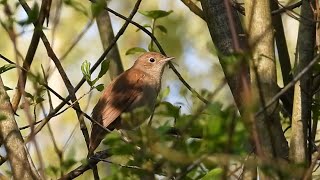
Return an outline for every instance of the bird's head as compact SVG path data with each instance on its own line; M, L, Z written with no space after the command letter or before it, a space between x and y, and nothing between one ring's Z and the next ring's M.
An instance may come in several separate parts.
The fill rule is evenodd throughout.
M138 58L135 62L133 67L135 68L139 68L139 69L144 71L147 72L152 75L154 72L154 74L158 74L158 73L162 74L163 71L165 66L170 60L174 59L174 57L167 57L159 53L155 52L148 52L146 53L145 53L139 57Z

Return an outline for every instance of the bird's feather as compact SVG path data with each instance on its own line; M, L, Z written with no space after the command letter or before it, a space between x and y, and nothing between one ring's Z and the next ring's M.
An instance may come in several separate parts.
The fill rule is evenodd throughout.
M140 70L131 69L126 71L113 81L108 86L104 91L103 94L97 104L94 108L92 114L92 118L98 122L104 127L108 127L108 129L112 130L116 127L109 127L121 114L122 112L126 112L129 108L130 109L134 108L135 104L139 103L139 99L141 98L143 87L142 83L145 76L144 73L138 72L135 73L134 71L138 71ZM106 134L106 130L101 127L95 123L93 123L89 147L90 151L94 151ZM132 76L128 79L126 74L130 72Z

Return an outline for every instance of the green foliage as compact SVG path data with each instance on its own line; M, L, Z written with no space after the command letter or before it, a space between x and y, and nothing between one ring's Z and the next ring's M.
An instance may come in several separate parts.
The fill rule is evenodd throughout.
M139 53L148 52L144 49L139 47L134 47L132 48L131 48L126 51L126 55L129 55Z
M219 168L214 168L216 169L213 169L207 173L203 178L202 176L202 180L208 180L217 179L221 179L222 177L223 169Z
M175 106L168 102L161 102L154 115L159 119L161 117L165 122L158 127L146 126L135 131L126 131L126 137L130 137L130 144L122 141L120 135L114 132L108 134L103 143L111 148L112 153L117 157L123 157L125 160L121 162L127 166L139 167L139 170L128 168L118 168L110 175L113 177L127 177L140 179L149 173L164 174L178 174L184 171L184 167L189 166L200 158L208 154L217 154L226 152L226 151L240 155L245 152L243 147L248 137L246 131L237 114L236 109L230 107L223 110L221 104L217 103L213 103L192 114L188 115L180 113L180 107ZM200 161L186 176L184 179L196 179L200 178L209 179L219 179L223 173L222 169L213 164ZM180 135L176 136L169 135L172 127L176 128ZM167 94L169 90L164 90L163 93ZM175 121L174 125L171 121Z
M168 31L167 28L162 25L156 25L156 21L161 18L166 17L172 13L173 12L172 10L168 11L159 10L143 11L140 10L139 13L151 19L152 19L152 24L144 24L143 27L152 29L151 30L153 35L155 35L155 30L157 29L164 34L167 34ZM127 50L126 55L134 54L137 53L146 52L146 50L142 48L138 47L134 47ZM158 50L154 47L154 43L152 39L148 45L148 50L151 52L157 52ZM139 31L140 29L136 30Z
M92 86L91 75L90 69L91 63L86 60L82 63L81 68L81 70L83 75L90 86Z
M167 34L167 29L162 25L157 25L156 28L158 28L162 33Z
M109 66L110 62L109 60L104 60L101 64L101 68L99 74L98 73L98 78L100 78L104 75L105 75L108 70L109 70Z
M86 60L82 63L81 68L81 70L83 75L85 78L87 83L89 84L91 88L94 88L98 90L98 91L102 91L104 89L104 85L103 84L99 84L95 86L96 82L102 77L104 76L109 69L110 60L104 60L101 64L101 68L99 73L97 77L93 80L91 78L91 73L90 71L91 67L91 63Z
M169 15L173 12L172 10L168 11L159 10L145 11L141 11L140 9L139 13L141 13L143 15L152 19L157 19L165 17Z

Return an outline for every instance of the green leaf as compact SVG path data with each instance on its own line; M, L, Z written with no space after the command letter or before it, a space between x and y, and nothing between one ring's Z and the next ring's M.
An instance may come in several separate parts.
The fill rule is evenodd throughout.
M135 150L135 146L132 144L119 144L118 146L114 146L111 150L112 154L115 155L131 155Z
M43 102L45 99L39 96L35 98L35 101L37 104Z
M170 14L174 11L170 10L170 11L157 10L154 10L150 11L140 11L138 12L145 16L153 19L156 19L168 16Z
M0 68L0 74L1 74L12 69L16 67L14 64L7 64L1 67Z
M91 76L90 69L91 63L86 60L82 63L81 68L81 70L83 75L90 86L92 86Z
M95 87L98 91L102 92L100 91L103 91L104 87L104 85L103 84L100 84Z
M130 49L126 51L126 55L134 54L139 53L148 52L144 49L139 47L132 47L134 48L130 48Z
M156 28L158 28L162 33L167 34L167 29L162 25L157 25Z
M104 75L105 75L109 68L110 60L104 60L101 65L101 69L99 73L98 78L100 78Z
M34 98L34 97L31 93L25 92L25 96L31 99L32 101Z
M216 168L208 172L205 176L200 179L204 180L216 179L220 179L222 178L222 174L223 172L222 168Z

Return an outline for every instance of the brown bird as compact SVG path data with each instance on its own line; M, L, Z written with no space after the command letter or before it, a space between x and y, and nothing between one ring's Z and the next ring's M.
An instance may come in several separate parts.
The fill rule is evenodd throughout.
M154 52L146 52L137 59L132 67L121 74L116 78L107 86L95 107L94 108L92 114L92 118L98 122L104 127L110 130L117 129L130 129L134 128L127 123L121 118L121 114L127 112L131 112L136 109L143 107L148 109L147 113L149 117L155 105L157 96L161 86L161 79L165 65L171 60L175 58L171 57L167 57L161 54ZM92 128L89 146L89 154L92 154L107 133L108 132L95 123L92 123ZM133 122L134 126L140 125L143 122Z

